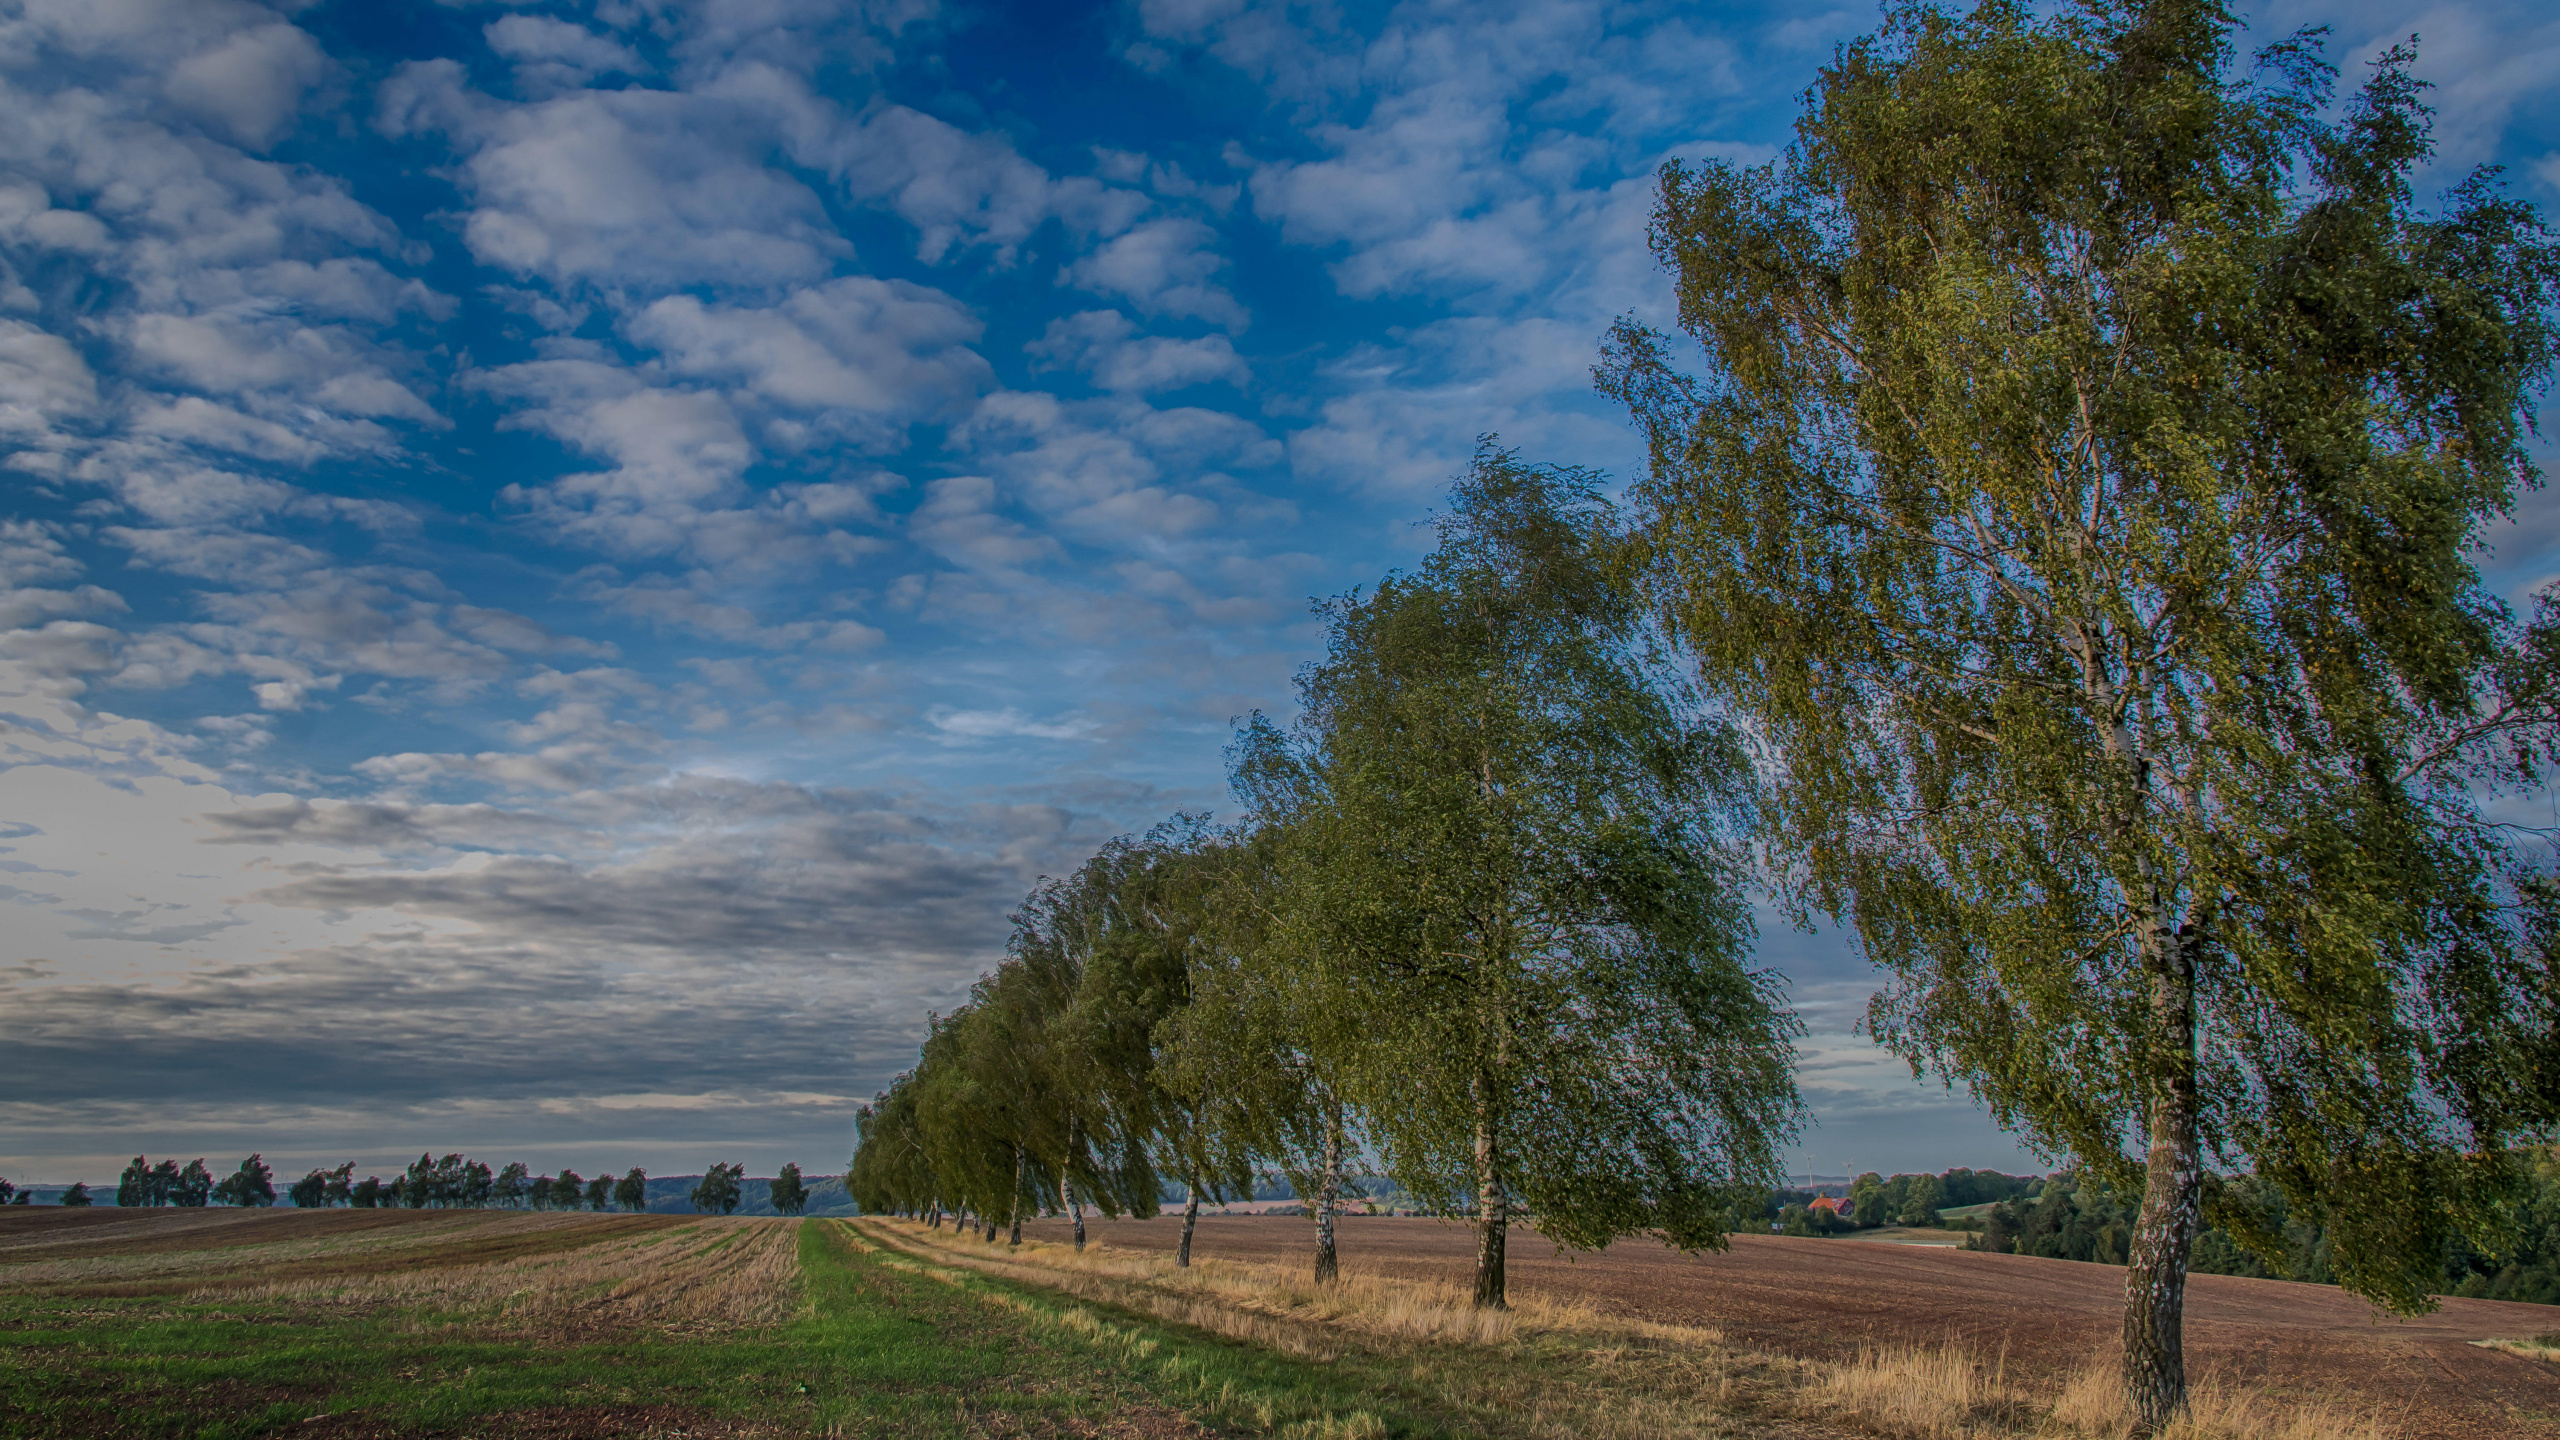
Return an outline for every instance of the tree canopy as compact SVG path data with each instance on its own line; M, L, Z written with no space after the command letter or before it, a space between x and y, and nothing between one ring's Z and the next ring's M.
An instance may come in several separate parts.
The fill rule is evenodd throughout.
M1600 373L1647 433L1651 468L1637 488L1650 598L1715 700L1749 726L1771 778L1762 853L1799 913L1840 915L1894 981L1870 1011L1873 1032L1920 1068L1967 1085L2034 1145L2145 1195L2128 1279L2127 1378L2145 1427L2183 1404L2178 1318L2206 1162L2247 1167L2334 1216L2340 1282L2395 1309L2419 1308L2431 1253L2493 1226L2509 1135L2550 1112L2551 990L2514 924L2528 889L2479 799L2550 758L2549 638L2480 585L2478 537L2536 477L2526 451L2527 402L2548 376L2555 256L2529 210L2479 173L2422 212L2411 179L2428 152L2427 115L2406 48L2389 53L2335 120L2314 33L2235 64L2227 11L2190 0L2036 10L1995 0L1961 16L1905 5L1820 74L1790 150L1767 166L1666 166L1652 238L1707 367L1684 375L1662 335L1621 325Z

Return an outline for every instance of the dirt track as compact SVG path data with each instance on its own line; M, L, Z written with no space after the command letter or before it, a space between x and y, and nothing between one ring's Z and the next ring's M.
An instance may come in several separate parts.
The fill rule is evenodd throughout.
M1957 1343L1988 1357L2005 1352L2010 1373L2059 1377L2116 1351L2123 1271L2116 1267L1912 1246L1745 1236L1727 1254L1689 1255L1625 1243L1602 1254L1563 1257L1532 1231L1514 1230L1509 1246L1512 1287L1581 1296L1616 1314L1716 1328L1741 1345L1807 1357L1838 1358L1871 1343ZM2331 1287L2200 1274L2191 1279L2186 1324L2189 1370L2293 1394L2355 1396L2379 1405L2413 1438L2460 1440L2492 1435L2560 1435L2560 1366L2476 1347L2470 1340L2560 1331L2560 1307L2449 1298L2437 1314L2396 1321ZM1427 1220L1345 1217L1339 1241L1345 1269L1466 1283L1473 1268L1473 1239L1462 1227ZM1297 1262L1310 1256L1313 1230L1304 1218L1203 1217L1194 1253L1244 1260ZM1153 1220L1088 1222L1094 1240L1134 1249L1170 1250L1179 1236L1177 1216ZM1065 1223L1047 1220L1026 1228L1045 1239L1064 1239Z

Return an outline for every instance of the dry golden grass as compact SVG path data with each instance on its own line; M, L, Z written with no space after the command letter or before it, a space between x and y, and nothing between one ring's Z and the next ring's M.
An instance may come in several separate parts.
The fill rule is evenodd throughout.
M1894 1347L1865 1351L1847 1363L1821 1367L1821 1381L1807 1390L1810 1412L1853 1416L1874 1432L1907 1440L1974 1440L1978 1437L2031 1437L2047 1440L2126 1440L2135 1428L2118 1373L2111 1365L2083 1370L2056 1393L2010 1384L2001 1359L1986 1360L1954 1347ZM2157 1440L2383 1440L2392 1433L2380 1416L2325 1401L2282 1398L2236 1387L2210 1375L2191 1386L2189 1412L2160 1434Z
M412 1307L443 1312L463 1311L503 1323L554 1325L563 1320L618 1326L764 1325L786 1319L798 1308L797 1224L786 1221L708 1218L680 1228L613 1236L578 1248L492 1263L467 1263L397 1272L338 1275L265 1283L218 1280L191 1293L190 1300L252 1300L365 1307Z
M2160 1435L2159 1440L2384 1440L2393 1433L2382 1417L2322 1400L2283 1398L2239 1388L2210 1376L2190 1387L2189 1411ZM2111 1369L2084 1371L2070 1382L2053 1407L2053 1417L2073 1434L2115 1440L2131 1435L2133 1422L2119 1376Z
M2546 1333L2527 1338L2493 1338L2469 1342L2474 1346L2546 1361L2560 1361L2560 1333Z
M1440 1360L1423 1364L1452 1405L1497 1405L1522 1431L1610 1440L1657 1436L1723 1437L1777 1433L1873 1435L1902 1440L2125 1440L2133 1426L2113 1367L2085 1371L2057 1390L2010 1378L2002 1356L1980 1356L1954 1346L1874 1348L1844 1362L1812 1361L1740 1351L1711 1329L1659 1325L1610 1315L1579 1299L1515 1291L1511 1312L1477 1312L1457 1286L1349 1273L1335 1286L1318 1287L1293 1268L1205 1259L1184 1270L1159 1253L1028 1242L1015 1249L907 1222L870 1220L860 1227L918 1261L919 1274L948 1266L1020 1281L1304 1357L1330 1360L1355 1349ZM2159 1440L2382 1440L2393 1432L2381 1417L2334 1404L2277 1397L2205 1377L2192 1390L2190 1412ZM1110 1322L1087 1316L1100 1335Z
M1532 1333L1590 1330L1601 1323L1598 1311L1586 1301L1514 1290L1510 1311L1477 1310L1466 1291L1454 1285L1389 1279L1347 1271L1335 1285L1317 1286L1301 1272L1274 1265L1203 1258L1184 1269L1164 1255L1094 1246L1080 1254L1067 1246L1030 1240L1017 1249L1001 1249L908 1224L898 1226L900 1243L944 1261L988 1273L1015 1272L1023 1278L1174 1319L1167 1303L1209 1315L1241 1313L1294 1325L1340 1328L1389 1339L1495 1346ZM1714 1332L1639 1326L1703 1344L1718 1339ZM1201 1327L1231 1333L1213 1323Z

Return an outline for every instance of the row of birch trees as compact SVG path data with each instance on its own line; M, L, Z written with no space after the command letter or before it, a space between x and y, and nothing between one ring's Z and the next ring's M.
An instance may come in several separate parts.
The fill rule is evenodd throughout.
M961 1211L993 1227L1049 1202L1145 1212L1163 1174L1213 1196L1259 1165L1309 1177L1319 1213L1354 1149L1428 1203L1480 1225L1477 1299L1500 1305L1505 1214L1577 1247L1648 1229L1682 1245L1716 1244L1734 1188L1766 1178L1796 1116L1788 1014L1751 955L1747 877L1792 921L1839 923L1887 978L1866 1025L1920 1074L1965 1086L2032 1147L2138 1200L2128 1244L2124 1380L2144 1433L2184 1409L2183 1289L2199 1228L2210 1222L2280 1264L2284 1237L2217 1203L2208 1174L2244 1175L2323 1230L2337 1283L2396 1312L2427 1308L2448 1249L2511 1250L2525 1142L2560 1117L2560 902L2541 814L2560 730L2560 616L2519 615L2478 569L2538 481L2531 423L2553 365L2560 254L2534 211L2483 171L2420 206L2430 118L2410 48L2388 51L2343 101L2314 31L2238 56L2231 14L2209 0L2026 6L1994 0L1963 14L1902 5L1819 74L1788 150L1766 165L1669 164L1650 238L1677 296L1677 333L1622 323L1596 373L1646 437L1650 460L1615 514L1588 476L1480 454L1424 567L1328 607L1329 652L1301 678L1298 719L1246 725L1230 758L1246 821L1228 831L1186 821L1110 849L1027 906L1012 952L866 1119L854 1190L868 1207Z
M1316 1215L1316 1277L1336 1274L1333 1218L1350 1174L1373 1167L1429 1209L1470 1217L1478 1229L1477 1302L1503 1306L1508 1222L1524 1211L1554 1240L1591 1248L1645 1230L1690 1247L1719 1244L1741 1201L1755 1205L1797 1120L1791 1019L1772 976L1750 967L1754 917L1744 883L1752 771L1735 728L1701 710L1616 568L1623 526L1589 473L1533 465L1488 447L1452 495L1435 550L1418 570L1327 606L1328 656L1302 673L1294 724L1253 717L1230 748L1231 779L1248 818L1228 829L1188 816L1107 846L1068 879L1042 884L1018 914L1009 956L954 1014L935 1018L918 1064L864 1114L850 1186L865 1209L966 1216L991 1236L1044 1209L1081 1214L1151 1214L1168 1181L1187 1193L1182 1263L1200 1203L1242 1193L1257 1170L1288 1175Z

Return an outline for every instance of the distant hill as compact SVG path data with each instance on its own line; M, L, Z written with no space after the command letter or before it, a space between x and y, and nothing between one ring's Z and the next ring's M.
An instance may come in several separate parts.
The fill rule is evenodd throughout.
M647 1181L647 1210L654 1214L693 1214L689 1194L703 1177L695 1175L652 1177ZM842 1176L804 1176L803 1183L810 1192L804 1215L847 1216L860 1213L845 1188ZM750 1178L741 1181L743 1202L735 1214L765 1216L778 1215L769 1198L770 1177Z

